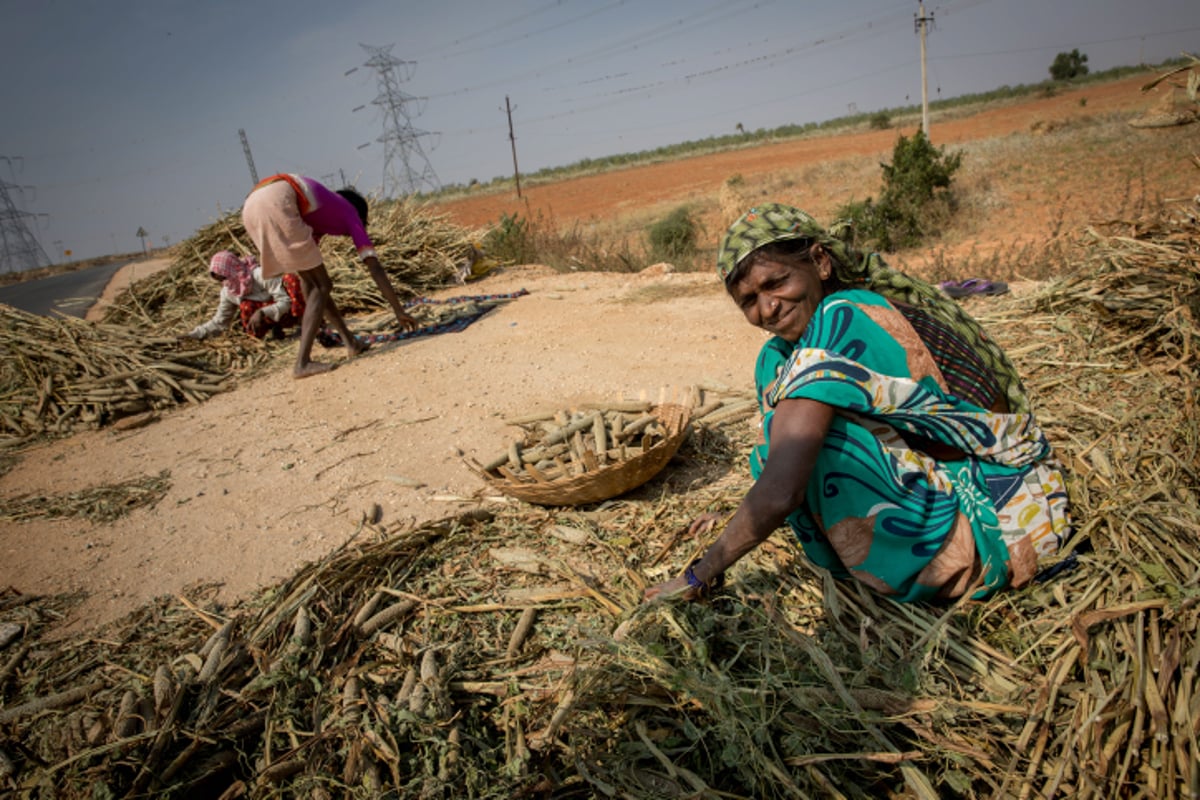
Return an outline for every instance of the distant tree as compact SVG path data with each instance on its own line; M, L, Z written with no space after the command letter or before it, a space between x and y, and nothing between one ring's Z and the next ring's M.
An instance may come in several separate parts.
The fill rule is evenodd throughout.
M1069 80L1087 74L1089 70L1087 66L1088 57L1077 49L1073 49L1070 53L1062 52L1058 53L1049 69L1050 74L1054 80Z
M745 134L745 130L743 124L740 122L738 122L735 127L735 128L739 134Z

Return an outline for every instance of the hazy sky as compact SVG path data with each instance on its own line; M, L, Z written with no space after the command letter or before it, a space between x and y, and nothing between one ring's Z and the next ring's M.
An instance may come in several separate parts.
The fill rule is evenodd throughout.
M0 89L0 158L0 176L19 208L36 214L30 226L54 262L68 249L78 258L139 249L138 227L148 230L153 245L179 241L241 203L252 182L238 130L245 130L259 177L286 170L325 179L339 189L342 175L366 194L382 190L385 158L380 72L367 66L368 46L385 47L400 64L392 71L419 148L393 154L392 165L434 175L442 185L512 175L513 165L505 103L510 98L520 172L734 132L739 122L747 131L919 103L921 94L917 0L843 0L821 4L796 0L282 0L0 0L0 41L5 77ZM930 100L1045 80L1056 53L1079 48L1093 71L1162 60L1200 50L1200 5L1194 0L946 0L926 3L928 84Z

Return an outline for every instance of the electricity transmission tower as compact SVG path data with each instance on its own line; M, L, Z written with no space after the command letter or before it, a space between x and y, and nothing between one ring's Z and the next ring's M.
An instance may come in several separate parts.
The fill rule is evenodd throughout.
M256 186L259 181L246 133L244 129L239 129L239 135L242 145L252 181L252 186Z
M372 103L381 109L384 119L384 131L376 140L384 144L383 196L388 197L413 193L425 187L435 190L440 187L436 174L421 146L420 139L431 133L414 128L412 118L421 114L426 98L418 98L401 91L400 84L411 78L416 62L400 60L391 54L392 45L376 47L360 45L370 55L364 65L376 71L378 92Z
M26 219L39 215L19 209L13 199L10 190L20 194L32 186L20 186L0 178L0 273L18 272L50 265L52 262L26 223ZM0 155L0 160L7 161L11 173L13 159Z

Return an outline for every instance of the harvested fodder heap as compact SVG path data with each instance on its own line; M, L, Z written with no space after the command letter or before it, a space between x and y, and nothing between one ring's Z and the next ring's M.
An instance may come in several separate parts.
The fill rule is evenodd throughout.
M0 425L0 441L18 445L46 435L66 435L81 427L98 428L122 418L156 411L185 403L198 403L228 388L230 376L247 370L266 359L263 343L248 337L219 339L211 343L187 342L128 325L95 324L69 317L47 318L0 305L0 336L7 357L0 361Z
M262 342L238 331L199 343L176 338L213 315L218 295L207 268L212 255L223 249L248 254L255 252L236 211L211 224L175 247L176 257L169 268L130 285L113 302L98 325L73 318L44 318L0 304L0 336L6 356L0 366L0 445L20 445L38 437L67 435L78 429L106 426L126 417L203 400L293 348L293 342ZM370 229L380 260L402 298L452 284L477 235L449 223L443 218L407 200L380 207ZM346 314L369 311L387 306L349 244L330 239L322 247L333 278L335 299ZM422 306L413 311L419 321L442 322L447 310Z
M211 315L216 300L208 265L212 255L221 250L230 250L246 256L257 253L243 226L239 212L233 212L197 232L193 237L177 246L179 255L170 268L129 286L106 312L104 321L115 323L148 323L186 331ZM369 229L379 259L400 296L415 295L452 284L459 268L472 251L472 241L480 236L450 223L446 218L407 199L376 208ZM334 285L333 297L343 312L351 314L387 306L348 240L326 237L322 242L322 252Z
M1036 293L964 300L1013 357L1069 476L1075 523L1073 568L1023 589L951 606L897 604L813 568L782 531L732 569L725 588L705 604L640 603L645 587L677 574L712 541L691 536L687 523L702 512L730 513L750 484L744 458L753 441L750 427L694 424L673 465L634 493L594 506L555 510L504 500L493 510L409 529L364 524L349 545L249 603L220 608L203 591L165 600L99 632L46 642L71 599L0 595L0 621L20 628L0 660L0 781L23 797L674 797L1194 797L1200 784L1200 432L1196 316L1200 250L1194 218L1177 214L1088 232L1078 271Z

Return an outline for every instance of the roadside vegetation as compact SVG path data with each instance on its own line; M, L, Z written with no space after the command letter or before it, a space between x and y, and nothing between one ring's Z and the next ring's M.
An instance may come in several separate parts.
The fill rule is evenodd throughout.
M947 154L943 148L933 146L923 131L917 131L911 138L900 136L895 145L891 164L882 164L882 188L878 199L870 198L842 206L837 216L850 222L854 243L861 248L878 251L893 251L902 247L916 246L948 224L956 206L951 188L954 174L962 165L962 151Z

